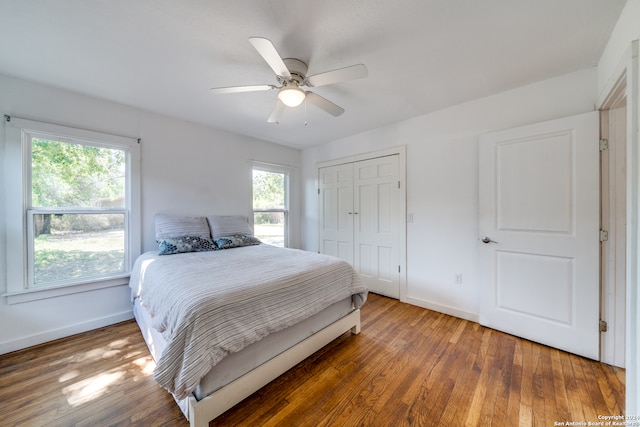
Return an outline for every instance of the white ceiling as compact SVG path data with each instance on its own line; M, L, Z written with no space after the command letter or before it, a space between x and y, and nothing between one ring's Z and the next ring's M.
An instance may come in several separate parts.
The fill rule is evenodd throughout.
M299 148L312 146L541 80L596 65L626 0L188 0L0 0L0 73L60 87L225 130ZM309 63L309 75L359 63L365 64L370 72L366 79L317 88L313 91L347 109L338 119L309 104L305 116L304 106L286 110L279 125L266 123L276 99L276 91L215 95L209 93L209 87L277 83L273 72L247 39L253 35L269 38L283 57L295 57Z

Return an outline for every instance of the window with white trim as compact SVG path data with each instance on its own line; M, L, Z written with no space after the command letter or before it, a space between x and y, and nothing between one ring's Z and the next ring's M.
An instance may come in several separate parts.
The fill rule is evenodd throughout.
M253 204L254 226L254 235L265 243L283 247L288 247L289 201L289 173L287 168L272 165L254 164L253 169Z
M18 251L9 251L7 296L54 289L67 289L62 293L67 293L125 283L129 273L132 260L140 251L139 238L133 237L132 229L139 230L139 146L135 139L19 119L10 119L6 128L6 157L12 161L20 153L20 160L6 170L8 246L12 241Z

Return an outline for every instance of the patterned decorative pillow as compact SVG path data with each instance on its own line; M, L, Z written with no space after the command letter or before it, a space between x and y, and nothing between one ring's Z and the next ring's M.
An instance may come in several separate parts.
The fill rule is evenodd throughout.
M216 243L219 249L226 249L238 247L256 245L261 244L261 241L257 238L250 235L236 234L234 235L221 237L215 240Z
M159 248L159 255L167 255L191 252L212 251L218 249L215 242L212 239L194 236L189 237L183 237L167 238L158 240Z
M207 219L213 239L216 240L222 237L238 235L245 235L249 236L254 234L250 227L245 216L208 216Z

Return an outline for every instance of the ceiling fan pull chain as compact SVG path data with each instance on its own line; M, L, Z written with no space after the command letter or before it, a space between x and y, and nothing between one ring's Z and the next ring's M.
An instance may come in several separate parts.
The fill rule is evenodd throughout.
M308 123L307 120L307 103L306 98L305 96L304 104L305 118L304 124L306 127Z

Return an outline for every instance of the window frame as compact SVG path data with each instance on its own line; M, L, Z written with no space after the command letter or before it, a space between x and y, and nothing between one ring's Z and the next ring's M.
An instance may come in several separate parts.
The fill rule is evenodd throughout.
M5 120L5 182L7 262L7 292L1 295L6 297L9 304L19 303L91 290L127 284L132 264L141 251L140 226L140 154L139 141L133 138L11 117ZM104 276L64 281L50 286L32 286L33 262L30 239L32 232L29 228L29 211L50 211L50 208L32 207L31 154L31 141L33 137L120 150L125 152L126 165L125 196L125 208L104 209L105 213L125 210L125 271ZM58 208L54 210L66 213L88 211L84 209L72 208ZM95 213L97 210L87 209Z
M251 205L252 209L251 222L255 233L255 213L278 213L282 212L284 216L284 240L283 247L288 248L290 240L289 236L290 232L290 219L289 215L290 211L290 167L281 165L253 161L251 172L252 173L251 186ZM273 173L279 173L284 175L284 209L255 209L253 206L253 171L256 170Z

